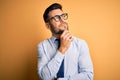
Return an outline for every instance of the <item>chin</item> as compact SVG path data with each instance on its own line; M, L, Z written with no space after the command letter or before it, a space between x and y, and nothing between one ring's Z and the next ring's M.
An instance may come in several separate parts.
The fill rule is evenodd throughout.
M65 30L60 30L56 33L58 34L62 34L64 31Z

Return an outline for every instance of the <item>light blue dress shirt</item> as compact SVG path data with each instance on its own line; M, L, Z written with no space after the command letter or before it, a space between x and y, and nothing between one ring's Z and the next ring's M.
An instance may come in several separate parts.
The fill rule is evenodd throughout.
M42 80L54 80L54 78L56 78L57 73L60 67L63 60L64 58L64 78L60 78L59 80L93 80L93 67L89 52L89 49L85 41L81 39L74 37L73 36L73 41L71 43L69 49L65 52L64 56L61 52L59 52L57 48L58 44L59 43L55 43L55 39L56 39L53 35L51 38L47 39L40 43L39 42L38 49L38 73Z

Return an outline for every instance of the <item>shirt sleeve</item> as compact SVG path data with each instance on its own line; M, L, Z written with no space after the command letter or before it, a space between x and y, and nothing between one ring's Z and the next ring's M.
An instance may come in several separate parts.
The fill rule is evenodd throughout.
M51 79L55 78L56 75L58 71L64 57L65 56L58 51L56 51L56 53L54 57L50 60L49 61L46 55L45 56L45 51L43 46L41 45L43 44L39 45L38 50L38 73L41 79L44 80L53 80Z
M78 67L79 65L78 71L79 73L72 76L70 76L68 80L93 80L93 66L90 56L89 49L87 43L83 40L82 39L82 43L79 44L80 48L79 46L79 51L80 53L78 63ZM81 45L82 46L80 46L80 45Z
M83 40L79 42L78 40L78 51L80 52L78 62L78 66L79 66L78 70L78 74L76 74L66 77L57 79L60 80L93 80L93 67L92 62L90 56L89 49L87 43Z

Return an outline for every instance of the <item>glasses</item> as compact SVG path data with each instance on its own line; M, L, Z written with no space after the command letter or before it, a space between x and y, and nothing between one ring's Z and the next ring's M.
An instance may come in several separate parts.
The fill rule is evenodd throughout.
M59 22L61 18L62 19L67 20L68 18L68 14L66 13L64 13L60 15L56 15L48 19L48 21L51 20L56 20L54 21Z

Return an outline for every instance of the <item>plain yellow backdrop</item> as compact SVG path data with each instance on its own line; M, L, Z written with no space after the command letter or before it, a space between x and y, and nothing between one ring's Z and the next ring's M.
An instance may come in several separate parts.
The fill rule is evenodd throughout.
M51 4L57 2L62 4L63 6L63 10L69 14L69 23L70 33L73 35L83 39L87 41L88 44L90 49L90 53L94 66L94 80L120 80L120 0L67 0L0 0L0 80L39 80L37 73L37 44L45 39L50 37L51 35L50 31L47 29L44 23L43 18L42 16L45 9L47 7Z

